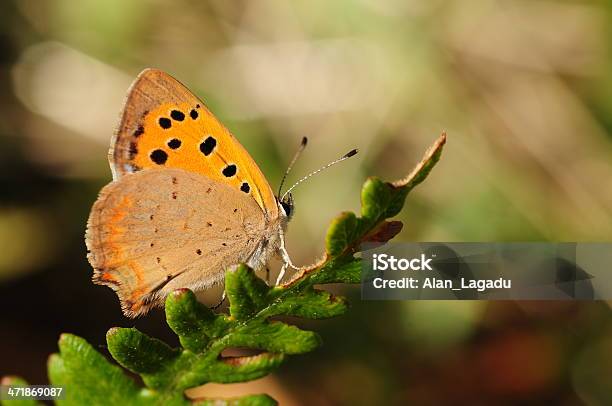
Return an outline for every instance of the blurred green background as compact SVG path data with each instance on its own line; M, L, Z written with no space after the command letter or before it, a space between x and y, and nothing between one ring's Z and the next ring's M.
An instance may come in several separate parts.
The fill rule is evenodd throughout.
M112 326L134 326L175 344L159 310L136 322L124 319L112 290L91 284L83 237L88 212L100 188L111 179L105 155L129 84L141 69L153 66L167 71L192 89L245 145L275 187L302 136L310 136L310 144L289 181L356 147L360 155L296 189L297 211L289 231L289 251L297 264L311 263L322 251L326 225L340 210L358 210L360 185L369 174L391 180L406 174L443 129L450 137L442 159L427 181L412 193L400 218L405 224L400 241L609 241L612 230L612 2L506 0L454 1L379 0L237 1L4 0L0 12L0 374L19 374L35 385L46 383L46 357L55 350L60 332L77 333L105 352L104 333ZM358 288L337 286L336 290L352 297L353 307L346 318L304 324L322 333L325 344L319 352L292 359L273 376L243 385L209 385L193 391L201 396L267 392L286 405L457 404L483 405L498 404L612 405L612 319L608 302L360 302ZM214 303L218 290L204 299Z

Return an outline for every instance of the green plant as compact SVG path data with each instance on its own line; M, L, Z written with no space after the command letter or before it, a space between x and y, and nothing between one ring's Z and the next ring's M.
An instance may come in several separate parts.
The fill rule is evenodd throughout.
M332 221L327 233L325 255L320 261L282 286L270 287L243 264L226 272L225 289L229 304L229 314L217 314L197 301L194 294L188 289L178 289L168 296L165 305L167 323L180 339L181 348L174 348L133 328L111 328L106 335L109 352L121 366L141 376L145 386L139 385L118 366L111 363L82 338L64 333L59 340L60 353L51 355L48 363L51 384L66 386L66 398L56 402L60 404L174 405L195 404L269 405L277 403L267 395L253 395L237 399L215 400L208 399L188 400L184 395L184 390L210 382L228 383L252 380L268 374L280 365L288 355L306 353L318 347L321 342L317 334L270 318L274 316L294 316L313 319L327 318L342 314L348 309L346 300L314 286L332 283L359 283L361 270L360 259L355 256L363 242L387 242L401 230L401 221L386 221L400 212L409 191L424 180L439 158L446 138L444 133L426 153L423 159L406 178L388 184L374 177L366 180L361 193L361 216L346 211ZM234 347L245 347L264 351L258 355L239 357L222 357L222 351ZM16 379L15 384L26 384Z

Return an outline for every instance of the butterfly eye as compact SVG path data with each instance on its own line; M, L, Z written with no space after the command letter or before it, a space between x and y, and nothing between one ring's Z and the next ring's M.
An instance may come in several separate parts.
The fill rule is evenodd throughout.
M291 207L288 203L284 202L281 202L281 204L286 215L288 218L291 214Z
M286 216L290 218L293 213L294 207L294 202L293 198L291 194L284 200L280 202L281 205L284 211Z

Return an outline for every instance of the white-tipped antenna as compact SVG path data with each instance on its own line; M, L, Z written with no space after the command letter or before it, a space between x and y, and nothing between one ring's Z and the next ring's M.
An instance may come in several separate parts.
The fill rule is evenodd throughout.
M310 173L299 180L288 189L283 195L280 199L282 202L286 196L296 187L304 181L309 178L328 168L349 158L357 154L359 150L353 149L341 157L318 169Z
M305 148L307 144L308 140L307 137L303 137L300 145L289 165L288 165L287 169L284 174L280 183L278 191L277 196L280 196L282 189L283 186L286 179L286 178L292 169L297 160Z

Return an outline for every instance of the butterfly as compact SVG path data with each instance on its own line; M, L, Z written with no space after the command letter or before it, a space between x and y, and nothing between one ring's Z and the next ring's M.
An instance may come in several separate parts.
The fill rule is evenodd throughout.
M240 143L186 87L165 72L155 69L147 69L139 74L129 90L118 128L112 140L108 158L114 180L103 188L91 210L85 237L89 261L94 270L93 283L111 287L118 295L123 313L129 317L136 317L163 303L165 297L176 288L203 289L221 281L226 270L233 265L244 263L256 270L264 269L272 256L279 257L283 263L277 284L288 267L297 268L293 265L285 247L285 232L295 206L290 191L309 176L303 178L281 196L275 196L269 183L253 159ZM355 149L341 158L312 173L316 173L355 154ZM300 149L290 164L283 181L307 142L305 137Z

